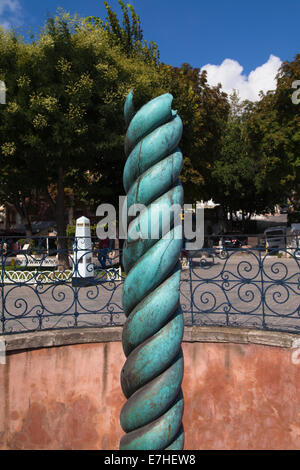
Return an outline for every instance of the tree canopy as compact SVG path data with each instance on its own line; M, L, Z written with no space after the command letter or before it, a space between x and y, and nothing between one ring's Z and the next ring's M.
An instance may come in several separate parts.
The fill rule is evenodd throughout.
M12 33L1 30L0 75L7 87L7 105L0 108L1 183L1 198L17 205L35 188L44 193L52 205L61 234L65 232L64 201L66 188L70 188L78 199L83 198L114 201L122 191L123 143L125 128L123 117L123 103L130 89L136 89L137 100L149 98L164 91L161 86L161 80L157 69L134 56L127 56L118 45L112 46L107 31L77 18L71 18L67 13L48 20L39 38L30 44L26 44Z
M300 77L300 54L298 54L293 61L283 63L277 77L277 86L275 91L262 95L261 100L254 104L249 120L248 130L254 152L259 156L261 164L261 178L267 188L275 194L278 200L290 198L295 201L300 199L300 121L299 104L293 103L292 96L294 92L293 83Z
M134 89L134 98L137 109L147 101L167 91L174 94L174 105L183 119L185 131L181 146L185 157L184 163L183 180L188 196L196 201L199 193L204 192L207 170L217 148L221 121L228 107L225 95L217 88L209 88L204 74L186 64L178 69L159 63L158 46L144 41L139 19L132 6L127 7L120 1L123 13L123 24L106 3L108 15L106 21L92 17L81 19L62 12L54 18L49 18L37 39L28 44L12 32L1 31L0 78L5 81L7 88L7 106L0 107L0 140L2 175L2 200L10 201L18 208L25 207L33 190L45 196L52 206L60 236L65 234L65 201L70 193L75 201L86 200L94 206L101 202L115 202L122 191L122 174L124 163L123 145L125 132L123 105L129 90Z
M249 102L239 103L236 95L232 98L231 109L221 141L221 149L220 158L215 162L212 173L216 189L215 198L225 206L229 211L234 212L241 210L246 214L260 213L274 210L275 204L286 204L287 200L299 205L300 195L300 120L299 105L293 103L292 96L294 92L293 84L300 75L300 54L292 61L283 63L277 77L277 85L275 90L261 95L260 100L254 103Z

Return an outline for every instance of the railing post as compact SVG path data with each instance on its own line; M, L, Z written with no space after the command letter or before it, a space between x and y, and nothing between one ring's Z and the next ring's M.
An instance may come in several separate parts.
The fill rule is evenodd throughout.
M5 269L5 265L4 248L5 238L2 238L1 243L1 279L0 283L1 287L1 305L2 309L1 316L1 330L4 335L5 329L5 316L4 311L5 313L4 294L4 283Z
M178 179L182 164L182 155L178 147L182 132L182 120L171 108L173 96L167 93L152 100L135 113L133 105L133 96L131 91L125 103L124 111L126 123L128 127L125 143L126 162L123 181L127 197L128 211L136 204L143 204L147 208L131 221L123 253L123 264L127 275L124 283L122 299L124 311L127 318L123 331L123 348L127 359L121 373L121 385L127 400L121 412L121 426L126 433L120 441L120 450L154 450L158 449L179 450L183 448L184 434L182 426L183 400L181 385L183 374L183 359L181 345L183 334L183 317L179 303L181 266L179 260L182 243L182 223L180 217L176 218L171 208L175 203L181 207L183 200L182 186ZM152 237L153 219L158 210L160 216L154 228L159 229L159 238Z
M72 276L72 287L74 295L74 326L77 327L78 325L78 299L79 287L77 283L74 284L73 279L78 277L78 238L75 237L75 239L73 243L73 262L72 271L73 269Z
M191 258L188 254L188 268L189 276L188 280L190 289L190 304L191 320L191 324L194 325L194 314L193 295L193 265L192 256Z
M265 318L265 300L264 281L263 261L262 258L261 240L260 236L258 237L259 243L258 242L259 250L259 259L260 267L259 265L260 270L261 286L261 294L262 312L262 325L263 329L266 329Z

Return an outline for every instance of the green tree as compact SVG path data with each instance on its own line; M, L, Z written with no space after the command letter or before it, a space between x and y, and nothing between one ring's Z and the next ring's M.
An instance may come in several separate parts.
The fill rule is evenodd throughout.
M66 206L72 199L74 204L84 201L95 208L102 201L116 203L122 190L122 175L124 164L123 142L126 130L123 115L123 105L129 90L134 89L135 104L137 109L147 101L165 92L171 92L174 96L174 104L183 120L184 133L181 145L184 157L183 182L186 194L186 201L193 202L213 193L211 174L212 163L218 158L222 128L228 112L227 96L217 87L209 87L204 73L186 64L177 69L160 63L157 45L144 42L139 18L131 6L126 6L120 1L123 13L122 24L107 4L108 17L105 22L96 18L83 19L61 12L54 18L48 19L39 36L29 44L13 33L0 29L0 78L7 84L7 106L0 106L0 162L2 170L0 200L13 203L23 215L23 219L30 233L30 201L42 196L50 202L57 225L59 248L64 248L63 238L66 233Z
M13 204L20 215L25 226L27 234L31 234L30 211L31 203L34 198L34 194L40 186L42 176L39 171L38 157L26 143L26 137L28 133L28 98L27 94L28 86L27 73L32 68L33 46L25 45L21 37L0 29L0 75L7 88L7 105L0 105L0 161L1 165L0 182L0 201Z
M159 52L157 44L152 41L147 42L143 36L143 31L141 27L141 21L139 16L135 11L133 6L129 4L126 5L122 0L117 0L122 10L122 21L119 20L117 15L105 0L104 4L107 12L107 16L104 22L101 18L93 16L88 17L85 21L98 27L99 27L108 33L109 42L113 45L117 45L128 57L133 56L141 58L148 63L153 64L159 64Z
M215 190L215 200L223 205L226 211L230 213L231 217L238 212L242 210L242 219L245 223L255 213L262 213L268 211L273 211L276 203L280 202L282 195L269 186L267 179L268 175L264 172L265 162L261 154L257 153L249 128L256 105L246 101L241 103L236 93L231 96L231 109L221 141L221 151L220 156L213 165L212 174Z
M131 5L125 5L123 1L119 0L123 15L123 21L119 20L116 14L106 2L107 17L105 21L95 17L89 17L86 21L104 29L108 34L111 44L120 46L127 56L137 58L151 65L155 70L159 71L159 76L162 92L170 92L174 97L173 107L177 109L182 119L184 127L183 137L180 146L184 156L184 165L181 179L184 185L185 199L191 203L203 198L211 197L212 189L210 174L212 163L218 156L220 148L220 140L229 109L227 95L220 90L220 86L216 87L210 87L207 82L206 73L185 63L180 67L174 67L159 62L159 53L158 46L151 41L147 43L144 39L141 27L141 20ZM135 91L134 96L137 109L155 94L150 95L138 87ZM158 91L155 86L153 90Z
M7 86L7 105L0 108L1 165L4 170L6 186L10 188L10 201L26 199L31 191L36 188L43 192L50 202L55 214L59 238L64 237L66 228L65 207L66 191L68 187L78 200L88 197L97 202L102 200L115 202L121 191L122 171L124 160L122 149L125 131L123 115L123 103L130 89L135 88L137 100L146 100L162 92L158 69L135 56L128 57L119 45L112 46L107 30L62 13L54 19L49 18L38 40L26 45L22 39L2 30L0 73ZM7 200L7 193L2 193L2 200Z
M260 165L260 182L277 197L277 203L286 202L287 198L296 201L300 199L300 121L299 104L293 104L292 97L294 92L293 83L300 78L300 54L298 54L293 61L283 63L277 77L277 89L262 96L260 101L255 104L248 122L248 133L253 150L258 157Z
M180 145L184 158L184 164L181 178L184 188L186 202L193 203L202 199L208 199L214 196L214 187L212 183L211 170L214 161L219 157L221 140L225 123L229 112L229 106L227 95L220 90L220 86L216 87L210 87L207 82L206 72L201 73L199 69L184 63L181 67L175 68L162 64L161 66L164 77L165 88L174 95L174 108L178 110L183 122L184 130Z

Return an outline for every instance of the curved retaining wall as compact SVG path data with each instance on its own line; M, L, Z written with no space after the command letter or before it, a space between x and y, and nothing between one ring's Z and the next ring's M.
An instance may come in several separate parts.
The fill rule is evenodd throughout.
M121 342L121 328L70 330L6 336L8 354L5 366L0 364L0 449L118 449L120 438L123 433L119 424L120 411L125 400L120 387L120 373L124 360ZM185 430L185 449L300 449L300 354L297 349L300 337L292 334L221 328L193 327L186 328L183 346L185 365L183 388L185 403L184 422Z

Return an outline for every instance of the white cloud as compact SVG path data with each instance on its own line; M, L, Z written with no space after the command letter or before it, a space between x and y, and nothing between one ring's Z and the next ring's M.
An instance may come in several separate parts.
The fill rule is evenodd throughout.
M253 101L259 100L259 92L262 91L266 92L276 88L276 82L275 77L282 62L279 58L271 54L267 62L250 72L248 76L243 73L243 67L236 60L228 59L224 60L221 65L216 65L208 64L202 67L201 71L206 69L208 82L212 87L220 83L222 84L222 88L226 93L231 94L234 89L238 91L242 100L247 99Z
M5 29L9 29L11 25L8 21L1 21L1 16L0 19L0 26L1 26Z
M5 10L9 12L14 13L21 9L21 6L18 0L0 0L0 15L2 15Z
M0 25L7 29L13 26L19 26L23 23L22 16L22 8L19 0L0 0Z

